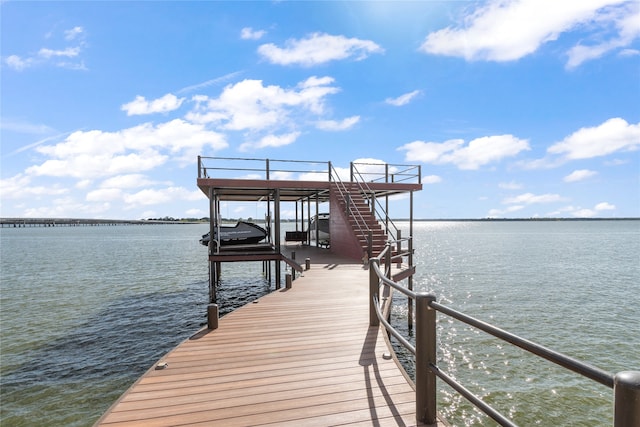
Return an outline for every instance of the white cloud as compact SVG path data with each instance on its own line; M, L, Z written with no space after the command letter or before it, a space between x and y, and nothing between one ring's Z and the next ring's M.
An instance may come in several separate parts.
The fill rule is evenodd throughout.
M597 172L585 169L580 169L582 170L577 170L573 171L570 175L565 176L563 180L566 182L575 182L584 180L597 174Z
M13 119L4 117L0 117L0 127L1 129L15 132L19 133L32 134L49 134L55 131L54 129L44 124L39 124L31 123L21 119Z
M134 188L151 185L155 184L155 182L149 179L143 174L126 174L124 175L118 175L107 179L103 181L99 186L106 189L113 188L121 189Z
M597 204L592 208L585 208L578 206L565 206L553 212L548 213L547 216L552 217L563 217L586 218L592 218L599 215L605 211L612 211L616 209L615 206L607 202L602 202Z
M269 85L265 86L261 80L246 80L226 86L218 98L197 97L194 109L186 115L187 119L197 123L206 123L228 131L243 131L277 133L289 133L295 132L309 121L309 114L317 116L323 116L325 112L325 104L327 96L339 92L339 88L333 85L334 81L332 77L320 77L312 76L291 88L285 88L275 85Z
M103 188L94 190L88 192L86 196L86 201L91 202L100 202L104 201L108 202L121 200L123 196L122 190L115 188Z
M471 141L466 146L463 140L459 139L451 140L441 143L416 141L403 145L397 149L407 151L405 157L406 161L413 162L417 161L436 164L455 164L459 169L475 170L485 165L496 162L508 157L512 157L526 150L530 150L528 141L517 138L512 135L500 135L477 138Z
M525 193L520 195L512 197L506 198L501 202L504 204L524 204L526 205L544 203L551 203L566 200L558 194L548 194L536 195L532 193Z
M121 106L121 110L126 111L128 116L137 115L143 115L155 113L164 113L176 110L182 105L184 98L178 98L172 94L167 94L162 97L148 102L143 96L136 96L134 100Z
M612 24L617 27L617 35L610 36L610 40L592 48L575 48L570 54L569 62L573 67L587 59L599 56L603 51L625 46L639 34L631 16L627 16L630 9L636 10L638 5L622 0L592 0L570 1L542 0L492 0L479 6L466 15L459 26L446 28L429 34L420 48L425 53L463 57L467 60L509 61L519 59L536 51L541 45L557 40L562 33L591 25L600 28ZM597 39L602 38L602 34L597 32L593 37ZM589 52L593 48L595 53Z
M610 204L607 202L601 202L596 205L592 208L585 208L573 206L566 206L561 208L556 211L550 213L547 215L553 217L564 216L569 216L577 218L591 218L596 216L604 211L609 211L617 209L615 206Z
M84 71L88 70L88 67L84 64L86 63L82 60L78 62L60 61L56 63L56 66L67 69Z
M254 30L250 27L246 27L241 30L241 36L240 34L241 39L250 40L258 40L263 37L266 33L266 31L264 30Z
M609 8L605 10L593 20L597 25L603 29L600 36L595 43L587 45L581 44L575 46L569 50L568 55L569 58L566 67L570 69L577 67L586 61L596 59L611 51L621 48L619 54L627 57L632 49L624 49L631 44L633 40L640 36L640 4L636 1L632 1L615 8ZM616 30L614 35L607 37L602 35L608 27L614 27Z
M424 184L434 184L442 182L442 178L440 176L434 175L430 175L422 177L421 182Z
M524 169L541 169L558 167L572 160L586 159L620 153L635 151L640 148L640 124L630 124L620 118L612 118L595 127L584 127L566 137L561 141L553 144L547 148L548 155L543 158L519 162L518 165ZM627 159L613 159L605 162L606 165L613 166L628 163Z
M395 106L403 106L407 104L422 92L420 90L414 90L414 91L404 94L396 98L388 98L384 101L388 104Z
M640 123L634 124L627 123L624 119L618 118L611 118L597 127L582 128L567 137L563 140L549 147L547 152L553 154L559 154L570 160L591 158L595 157L604 156L621 151L634 151L640 148Z
M596 205L594 209L597 211L611 210L615 210L616 208L616 206L608 203L609 202L601 202Z
M78 131L71 134L63 141L54 145L39 145L36 151L50 158L42 163L29 167L25 172L30 175L65 176L86 179L143 172L159 166L170 160L178 162L181 166L193 163L195 158L207 147L213 150L219 150L228 147L223 135L208 130L202 125L187 123L179 118L171 121L154 126L148 123L115 132L105 132L97 130L87 131Z
M325 120L317 122L316 127L321 130L330 131L339 131L346 130L351 128L360 121L360 116L353 116L344 119L340 121L330 120Z
M21 71L28 68L34 64L34 58L28 58L24 59L17 55L10 55L5 59L5 63L11 68L18 71Z
M75 185L75 188L80 189L86 189L93 185L93 181L89 179L83 179L78 181L77 181Z
M5 63L8 67L17 71L21 71L36 66L50 64L62 68L77 70L88 70L83 60L80 60L76 62L67 60L60 60L61 58L76 59L79 57L86 45L84 38L84 32L83 28L78 26L71 29L63 31L65 42L75 42L74 45L57 48L45 47L38 49L36 53L27 56L23 55L12 54L3 59Z
M337 60L352 58L359 60L364 59L373 53L381 53L385 50L372 41L320 33L313 33L302 39L293 39L287 40L284 47L279 47L274 44L263 44L258 49L258 53L272 63L282 65L292 65L313 66Z
M640 50L636 49L632 49L628 48L630 49L623 49L619 52L619 56L624 57L629 57L636 56L640 55Z
M270 172L270 179L277 180L294 180L295 176L293 172L285 171L274 171Z
M128 205L127 208L130 209L142 206L146 206L165 203L177 200L195 201L205 199L204 195L200 190L190 191L182 187L170 187L162 189L144 189L136 193L123 195L123 201Z
M508 214L520 211L520 210L524 209L525 205L512 205L514 206L510 206L505 209L491 209L487 215L489 218L493 218L502 217L506 214Z
M0 180L0 195L3 200L7 199L38 198L48 196L54 196L66 194L70 191L59 184L39 185L33 184L31 176L20 173L12 177Z
M280 147L288 145L293 143L300 136L300 132L293 132L288 134L278 135L267 135L262 138L257 142L253 143L248 142L241 145L239 149L244 152L259 149L270 147Z
M70 41L76 39L81 36L84 32L84 31L83 27L79 26L74 27L74 28L64 31L65 40Z
M41 58L48 59L56 57L68 57L70 58L78 56L80 53L80 47L69 47L59 50L52 49L46 48L41 48L38 53Z
M22 216L40 218L44 217L53 218L76 218L80 217L99 218L112 206L108 202L87 204L79 202L72 197L66 197L51 200L47 202L46 206L28 208L24 212Z
M523 185L519 183L513 181L511 182L505 183L501 183L497 186L499 186L499 188L509 190L518 190L523 188Z
M193 208L194 209L189 209L185 212L188 216L189 217L199 218L204 217L209 215L208 213L201 209Z
M596 212L594 210L585 208L583 209L578 209L571 212L571 216L578 218L590 218L596 216Z

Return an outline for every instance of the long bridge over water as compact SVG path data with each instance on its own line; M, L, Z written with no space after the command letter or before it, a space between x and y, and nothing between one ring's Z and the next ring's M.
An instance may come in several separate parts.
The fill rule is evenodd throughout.
M157 220L137 220L115 219L98 219L76 218L0 218L0 228L8 227L12 228L31 227L45 227L68 226L105 226L128 225L166 224L180 224L185 223L179 221Z

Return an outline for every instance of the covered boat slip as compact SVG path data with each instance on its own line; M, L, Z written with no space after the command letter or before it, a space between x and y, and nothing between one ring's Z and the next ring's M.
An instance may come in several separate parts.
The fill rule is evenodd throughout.
M221 223L221 203L233 202L264 203L266 208L266 227L270 230L269 241L272 247L267 251L263 244L252 248L246 245L245 250L209 247L211 302L215 302L215 284L219 281L220 265L225 262L252 261L274 262L276 290L280 287L282 279L280 261L289 262L292 267L297 267L283 256L282 225L281 214L285 205L290 210L295 205L296 232L291 234L293 240L307 244L327 246L328 242L309 232L305 240L303 231L310 228L311 218L320 213L320 204L328 203L330 207L332 236L329 250L334 253L362 261L367 251L367 245L358 240L374 240L370 236L356 235L355 226L368 229L372 225L384 224L385 232L380 231L374 236L378 243L387 240L389 220L388 213L389 197L402 194L409 194L409 199L412 225L413 193L422 189L420 166L358 163L353 163L347 168L336 168L329 162L289 160L199 157L197 185L208 198L212 236L217 224Z
M306 246L298 248L300 255L311 258L311 267L288 288L273 292L221 318L217 330L203 329L169 353L133 385L96 425L102 426L173 426L177 425L264 426L415 426L415 390L392 357L382 330L369 325L368 272L359 262L337 256L326 250Z

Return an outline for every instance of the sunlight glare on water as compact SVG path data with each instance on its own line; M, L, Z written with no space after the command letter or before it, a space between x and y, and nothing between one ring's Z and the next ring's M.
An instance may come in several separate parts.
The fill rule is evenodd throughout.
M453 222L419 222L414 225L414 237L417 242L415 289L434 293L439 302L533 341L613 373L625 370L640 370L640 306L637 299L640 283L640 221L603 221ZM505 415L512 417L519 425L596 426L612 424L612 390L563 369L456 321L439 314L437 326L439 366ZM439 382L439 411L457 425L494 425L446 385ZM395 301L394 320L399 327L406 329L407 303L405 298ZM414 367L407 361L409 372Z

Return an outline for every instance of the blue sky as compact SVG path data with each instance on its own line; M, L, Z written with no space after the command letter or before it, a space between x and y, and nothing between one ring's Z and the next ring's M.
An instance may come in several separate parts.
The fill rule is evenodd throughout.
M197 217L208 216L208 202L196 186L197 155L329 161L344 171L355 160L422 165L423 191L415 195L415 218L640 217L640 2L604 0L504 0L500 1L250 2L53 2L1 1L1 150L0 215L4 217L62 217L132 219L162 216ZM257 206L223 206L225 216L260 216ZM392 215L406 217L406 201L392 201Z

